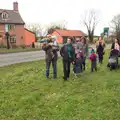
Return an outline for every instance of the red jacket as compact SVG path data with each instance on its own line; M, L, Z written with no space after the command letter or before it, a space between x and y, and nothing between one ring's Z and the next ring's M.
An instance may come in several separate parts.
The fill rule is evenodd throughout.
M90 60L93 61L95 61L97 56L95 53L92 53L90 56Z

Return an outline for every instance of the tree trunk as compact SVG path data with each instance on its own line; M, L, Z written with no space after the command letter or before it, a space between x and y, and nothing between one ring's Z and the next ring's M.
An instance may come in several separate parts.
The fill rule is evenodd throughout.
M93 43L93 34L94 36L93 32L89 31L88 30L88 34L90 43Z
M7 49L10 49L9 38L7 35Z
M117 31L117 34L116 36L119 40L120 38L120 31Z

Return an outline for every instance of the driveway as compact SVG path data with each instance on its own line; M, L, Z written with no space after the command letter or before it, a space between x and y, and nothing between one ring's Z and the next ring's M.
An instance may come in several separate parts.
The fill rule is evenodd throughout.
M34 51L32 52L26 52L16 53L4 54L0 54L0 67L3 66L9 65L12 64L25 62L34 61L40 60L45 58L45 54L44 51ZM106 48L106 49L110 48L111 45L107 45ZM95 47L93 44L91 47Z

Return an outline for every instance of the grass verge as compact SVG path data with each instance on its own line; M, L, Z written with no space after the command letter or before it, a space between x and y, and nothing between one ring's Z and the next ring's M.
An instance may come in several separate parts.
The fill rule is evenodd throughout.
M0 54L13 53L23 52L36 51L41 50L37 48L26 48L24 49L20 48L12 49L0 48Z
M65 82L62 79L63 72L62 71L62 63L60 59L58 62L58 79L55 80L51 79L46 79L44 76L45 69L45 65L44 61L40 61L11 65L7 67L1 67L0 70L0 120L120 120L120 70L116 70L112 71L106 68L108 54L106 53L103 65L98 65L98 71L90 74L90 65L88 60L87 63L87 70L83 73L76 79L71 72L71 77L69 81ZM51 76L52 78L52 73Z

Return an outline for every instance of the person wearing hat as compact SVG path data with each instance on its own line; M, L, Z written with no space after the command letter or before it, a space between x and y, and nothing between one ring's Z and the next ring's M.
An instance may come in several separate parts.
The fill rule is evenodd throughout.
M59 47L53 48L53 46L52 41L47 41L47 43L44 43L42 47L42 48L45 52L46 58L45 56L46 66L46 77L49 78L49 74L50 68L51 63L52 63L53 71L53 78L57 78L57 62L58 56L57 52L59 51Z
M97 71L97 55L95 54L95 50L93 49L91 49L90 59L91 61L91 72L95 71L93 70Z

